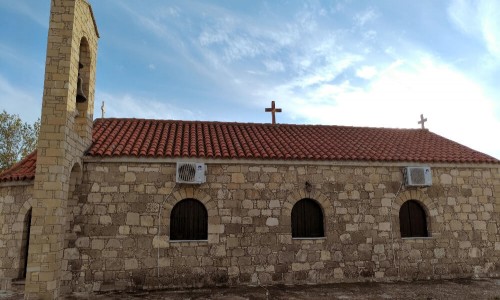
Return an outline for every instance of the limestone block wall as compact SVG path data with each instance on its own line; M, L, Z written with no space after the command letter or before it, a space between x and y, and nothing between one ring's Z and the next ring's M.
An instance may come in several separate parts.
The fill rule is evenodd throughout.
M207 163L207 183L199 185L181 185L175 183L175 163L162 163L104 162L86 162L82 181L67 209L72 213L68 222L63 265L63 289L103 291L130 287L145 288L238 284L317 283L397 279L419 279L500 275L500 240L498 231L500 219L500 174L498 166L432 166L433 186L426 188L408 188L403 186L402 165L333 165L329 163L314 165L286 165L251 162L244 164ZM202 201L208 212L208 239L204 241L170 241L170 211L176 203L188 197ZM294 239L291 233L291 211L295 203L304 198L314 199L321 205L324 216L325 238ZM401 239L399 226L399 209L404 202L411 199L419 201L426 212L429 237ZM312 186L309 190L304 187L306 181Z
M7 280L17 279L23 276L23 272L26 259L26 255L25 251L27 244L27 227L25 223L28 212L31 208L33 203L32 197L33 189L33 182L15 185L2 183L0 187L0 279Z

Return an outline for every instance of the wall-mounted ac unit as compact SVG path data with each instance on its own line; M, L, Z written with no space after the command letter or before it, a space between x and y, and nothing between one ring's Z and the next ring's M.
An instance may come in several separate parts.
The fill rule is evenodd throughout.
M179 183L196 184L200 184L205 183L206 179L205 172L206 168L205 164L201 163L182 162L178 162L176 166L176 182Z
M427 166L423 166L425 167L406 167L405 169L406 185L409 186L431 186L432 184L432 175L431 168Z

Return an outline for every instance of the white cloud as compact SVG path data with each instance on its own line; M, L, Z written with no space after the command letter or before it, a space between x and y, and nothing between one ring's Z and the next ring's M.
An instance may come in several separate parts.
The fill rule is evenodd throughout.
M5 109L9 114L16 114L20 116L23 121L31 123L38 119L40 115L40 110L34 110L29 108L36 107L40 107L41 103L42 93L40 88L40 95L41 96L37 97L23 91L26 90L20 87L12 85L1 73L0 75L0 105L1 109Z
M374 30L369 30L367 31L362 34L364 39L368 41L372 41L372 40L376 39L377 35L377 32Z
M295 26L281 26L281 28L273 28L272 30L260 28L258 24L254 23L247 23L228 17L224 17L217 20L215 24L205 26L198 38L198 43L203 48L199 51L206 56L208 52L222 53L222 57L226 63L230 63L263 55L269 55L295 42L297 38L299 29Z
M354 16L354 20L356 24L357 25L362 27L363 26L368 23L373 21L374 20L379 16L373 8L369 8L371 9L367 9L359 13Z
M227 46L223 50L225 61L230 62L244 58L251 58L261 54L261 53L265 52L265 47L264 43L262 43L250 37L233 35L231 38L225 41Z
M296 27L297 25L300 30L300 31L311 32L315 31L317 29L318 25L316 21L316 14L308 8L306 8L295 15L294 19L297 21L295 21Z
M177 107L168 103L153 99L149 99L129 94L125 94L119 95L102 92L98 92L96 96L95 110L94 117L101 117L101 101L105 101L105 118L134 118L157 119L183 119L185 120L199 118L201 113Z
M0 59L4 60L14 65L18 68L26 68L32 70L35 68L39 71L43 72L45 66L44 62L41 62L33 59L33 57L27 55L18 49L13 49L10 45L2 44L0 41Z
M26 16L39 25L45 28L48 28L48 13L47 15L48 10L42 9L40 6L41 3L44 6L48 6L49 4L45 2L39 1L35 1L38 3L33 3L29 2L29 3L21 1L2 1L0 5L16 12L22 14Z
M479 25L477 17L477 12L474 4L467 0L453 0L448 8L448 13L449 17L454 24L461 30L465 33L470 34L474 34L480 26Z
M488 133L500 132L500 121L494 117L494 101L485 96L479 85L451 67L427 57L420 57L412 64L399 61L381 71L377 77L366 87L355 87L346 81L338 85L327 83L309 89L302 94L288 95L291 99L288 109L296 118L303 119L308 123L379 127L419 128L417 122L421 113L428 118L427 127L434 132L478 150L500 158L500 141L491 140L485 143Z
M169 7L167 10L168 15L171 17L179 17L180 15L180 11L181 11L179 7Z
M367 79L367 80L371 79L377 75L377 71L376 67L372 66L364 66L356 70L356 76L357 76L363 79Z
M199 41L202 46L210 46L210 45L224 42L228 40L228 36L229 32L226 30L221 28L219 29L211 28L207 28L201 33L199 37Z
M483 41L490 54L500 59L500 3L496 1L480 0L482 1L460 0L454 0L448 8L448 15L454 25L464 33L473 37L480 37Z
M347 69L351 67L356 63L363 60L362 56L346 53L342 54L339 54L328 57L323 57L326 61L323 62L323 64L319 63L313 67L304 75L297 77L289 84L290 88L300 87L303 88L308 88L312 86L324 83L327 83L333 80L341 73Z
M273 72L282 72L286 69L285 68L282 62L274 60L267 60L263 62L267 70Z
M484 38L486 42L488 49L492 54L498 58L500 58L500 4L496 1L489 1L481 3L483 4L480 14L481 14L481 26Z

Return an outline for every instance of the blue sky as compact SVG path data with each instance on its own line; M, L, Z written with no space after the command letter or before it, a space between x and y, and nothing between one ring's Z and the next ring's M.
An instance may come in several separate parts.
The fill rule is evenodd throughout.
M271 121L271 114L263 112L273 99L283 112L277 115L277 123L308 124L325 124L401 128L419 128L418 121L422 113L428 120L426 125L431 131L500 159L500 1L473 1L461 0L439 1L353 1L235 1L91 0L100 34L97 73L95 117L100 117L101 101L106 102L106 117L125 117L266 123ZM45 0L0 1L0 108L19 115L26 121L33 122L40 115L50 1Z

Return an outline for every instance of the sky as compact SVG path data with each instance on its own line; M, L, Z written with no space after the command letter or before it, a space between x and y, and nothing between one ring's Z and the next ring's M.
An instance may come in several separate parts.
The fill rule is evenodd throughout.
M101 103L105 101L106 117L116 117L269 123L272 116L264 111L273 99L282 111L276 115L277 123L338 125L399 128L418 128L421 113L428 121L424 124L430 131L500 159L500 1L492 0L402 1L398 0L272 1L99 0L90 0L100 34L96 78L95 118L101 117ZM20 116L25 122L33 122L40 116L50 4L49 0L0 1L0 109Z

